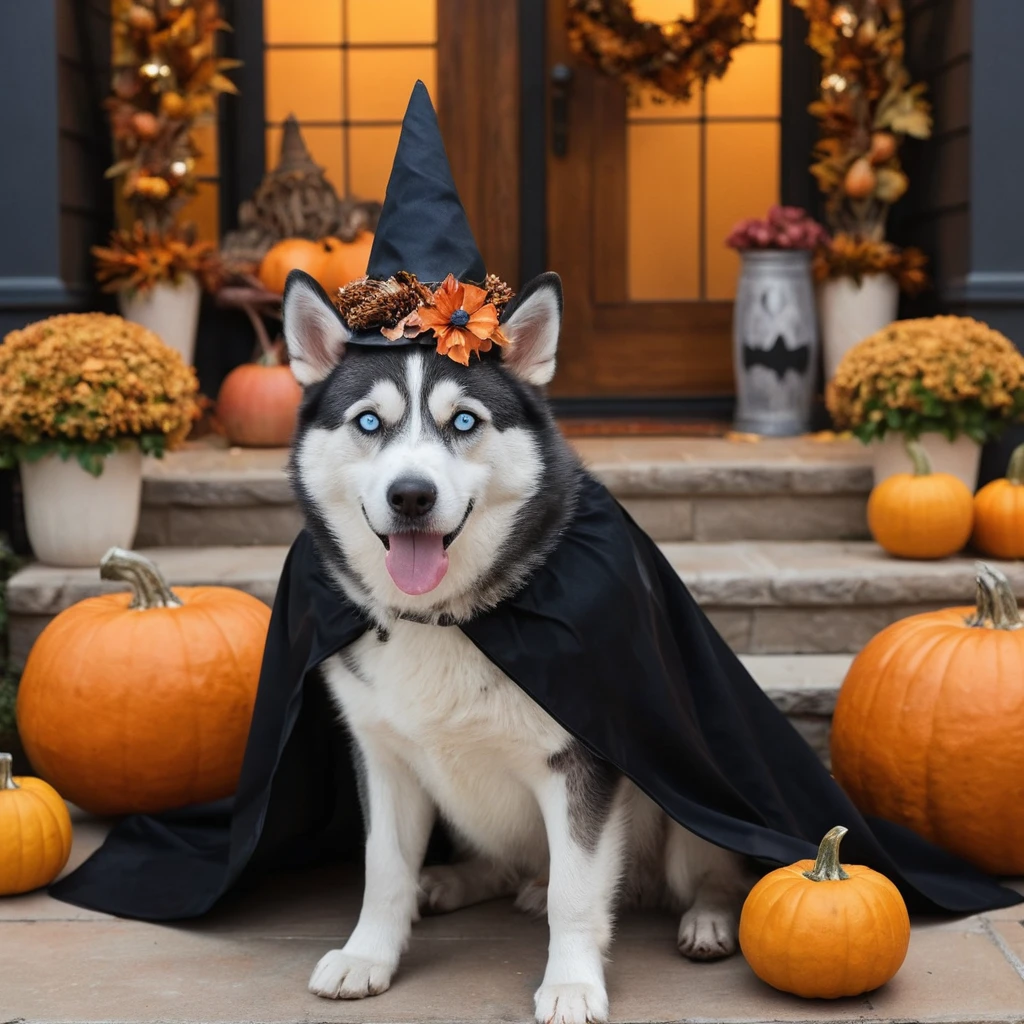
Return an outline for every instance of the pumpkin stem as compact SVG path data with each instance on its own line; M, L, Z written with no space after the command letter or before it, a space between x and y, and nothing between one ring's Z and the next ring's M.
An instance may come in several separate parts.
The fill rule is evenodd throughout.
M1017 601L1010 584L1004 573L995 567L983 562L976 562L977 595L975 612L965 620L968 626L979 628L986 628L990 625L992 629L1012 631L1024 628Z
M932 467L929 459L922 445L917 439L905 438L905 449L913 464L914 470L914 476L926 476L932 474Z
M0 791L5 790L12 790L20 788L13 782L13 758L11 754L7 753L0 753Z
M1024 444L1020 444L1013 452L1009 461L1006 477L1012 485L1024 485Z
M134 596L129 608L141 609L181 607L183 603L172 591L155 565L139 553L113 547L103 557L100 564L100 575L102 579L129 583Z
M813 869L803 873L805 877L816 882L842 880L847 880L849 876L842 867L839 857L839 849L842 838L847 834L848 829L842 826L836 826L825 835L820 844L816 860Z

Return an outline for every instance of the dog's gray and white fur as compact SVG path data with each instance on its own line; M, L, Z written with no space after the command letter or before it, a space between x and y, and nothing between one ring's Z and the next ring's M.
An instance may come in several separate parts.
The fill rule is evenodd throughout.
M550 938L547 968L534 1000L537 1021L577 1024L608 1019L604 968L617 904L664 905L682 913L677 946L690 959L715 959L735 952L739 908L751 880L742 859L707 843L674 823L627 779L588 752L468 641L455 625L517 590L552 550L573 513L583 469L555 426L542 390L553 376L561 313L561 287L556 275L546 274L527 285L502 325L511 344L464 368L420 345L388 349L347 346L350 335L326 297L308 277L292 275L284 300L284 329L293 371L306 393L290 461L292 482L319 551L341 591L379 625L325 665L325 679L357 745L367 830L365 896L357 925L343 948L324 954L309 980L312 993L331 998L360 998L387 990L420 910L447 911L515 893L519 907L548 915ZM419 596L401 591L385 568L387 537L412 530L444 535L450 566L437 587ZM467 858L455 865L422 869L427 841L438 813L465 844ZM427 513L409 517L394 488L409 481L429 495ZM455 429L453 420L464 411L476 421L469 431Z

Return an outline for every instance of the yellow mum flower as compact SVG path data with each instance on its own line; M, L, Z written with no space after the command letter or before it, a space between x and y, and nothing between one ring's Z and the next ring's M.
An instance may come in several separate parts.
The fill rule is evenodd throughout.
M0 436L26 444L50 438L95 441L137 437L142 434L164 434L169 448L184 440L199 412L195 371L184 363L180 355L143 327L117 316L89 313L62 315L43 320L8 334L0 348Z

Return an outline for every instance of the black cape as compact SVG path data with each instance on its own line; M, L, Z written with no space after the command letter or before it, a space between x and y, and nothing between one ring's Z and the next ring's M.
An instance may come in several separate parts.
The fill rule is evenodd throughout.
M862 818L809 747L760 689L713 628L656 546L599 483L587 479L574 521L547 562L519 595L458 628L532 698L595 753L621 769L672 817L705 839L772 865L814 856L818 840L835 824L846 825L843 861L868 864L893 879L914 911L976 912L1019 902L1022 897L893 823ZM315 669L371 627L356 607L342 598L323 572L310 536L302 533L288 555L277 593L243 770L235 799L153 817L136 815L123 821L89 860L50 890L60 900L128 917L165 921L202 915L231 890L269 867L309 862L327 856L360 855L362 828L346 737Z

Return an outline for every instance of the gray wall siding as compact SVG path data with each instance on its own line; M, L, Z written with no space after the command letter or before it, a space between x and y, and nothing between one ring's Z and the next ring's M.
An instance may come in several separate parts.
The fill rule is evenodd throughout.
M970 99L972 63L971 0L906 0L907 63L915 79L927 82L934 115L933 137L925 142L909 141L905 148L905 166L910 178L909 194L893 215L893 235L901 241L918 245L930 255L936 290L912 305L907 312L933 312L940 308L950 286L969 272L971 149Z
M37 318L93 304L96 297L88 248L102 238L111 219L111 189L101 178L110 157L109 137L99 102L108 90L110 15L107 0L4 0L4 22L18 29L0 34L0 95L8 98L0 107L0 132L8 158L0 164L0 194L14 198L0 207L0 335Z

